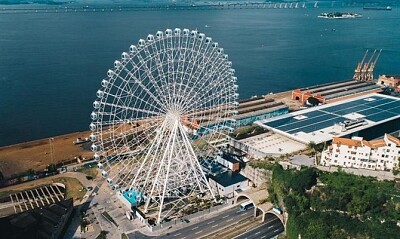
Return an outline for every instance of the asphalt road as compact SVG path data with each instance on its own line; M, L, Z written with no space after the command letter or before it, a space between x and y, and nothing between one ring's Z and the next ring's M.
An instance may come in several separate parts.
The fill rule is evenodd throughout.
M217 231L224 227L237 223L239 221L252 216L254 212L253 209L241 212L239 209L239 206L238 206L222 212L223 213L218 214L211 218L195 223L189 222L186 227L180 229L173 232L168 233L159 237L148 237L136 232L137 233L133 235L129 235L129 238L141 239L148 238L177 239L193 239L203 237L207 235Z
M267 239L272 238L280 234L280 233L284 231L284 227L282 223L279 218L274 215L270 214L267 214L266 217L265 222L264 222L260 225L241 235L235 238L236 239Z

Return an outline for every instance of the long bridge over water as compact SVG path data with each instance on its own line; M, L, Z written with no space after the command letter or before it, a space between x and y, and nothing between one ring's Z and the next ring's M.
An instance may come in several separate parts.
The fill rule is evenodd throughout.
M98 12L139 11L172 10L218 10L241 9L290 9L313 8L317 7L318 1L314 2L232 2L234 3L227 2L202 4L184 5L158 5L144 6L122 5L121 6L115 5L95 5L91 6L87 5L86 6L80 5L51 5L35 6L23 5L25 6L18 5L18 7L11 5L0 8L0 13L29 13L33 12L42 13L61 13L84 12Z

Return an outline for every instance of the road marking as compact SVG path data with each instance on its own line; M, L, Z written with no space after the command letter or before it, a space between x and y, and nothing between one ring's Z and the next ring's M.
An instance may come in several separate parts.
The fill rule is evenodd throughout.
M279 228L275 230L273 231L276 232L280 230Z
M200 228L198 227L197 225L197 227L190 229L193 230Z
M221 218L226 218L230 215L225 215L227 216L225 216Z
M199 231L194 234L198 234L202 232L203 231Z
M264 236L261 237L261 239L266 238L265 234Z
M218 226L218 224L211 226L213 228Z
M274 227L274 225L272 225L268 227L268 229Z
M173 236L178 236L182 234L183 233L178 233Z
M257 233L254 234L257 235L261 232L259 230Z
M233 220L233 218L232 218L228 220L226 221L229 222Z
M214 222L216 221L212 221L208 223L207 224L215 223Z

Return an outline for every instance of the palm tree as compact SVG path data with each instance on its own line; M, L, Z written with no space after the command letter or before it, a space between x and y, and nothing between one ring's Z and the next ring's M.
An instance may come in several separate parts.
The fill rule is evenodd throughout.
M316 151L317 145L314 141L310 141L307 146L308 146L309 151L310 150L312 150Z

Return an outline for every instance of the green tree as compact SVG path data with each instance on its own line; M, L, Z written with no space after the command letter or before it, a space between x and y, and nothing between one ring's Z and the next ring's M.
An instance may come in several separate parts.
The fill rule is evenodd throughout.
M316 106L320 104L321 102L317 99L313 97L309 97L307 100L308 104L313 105L311 106Z

